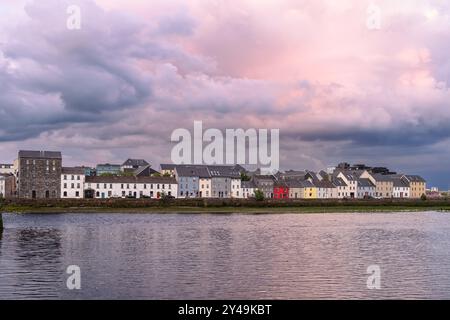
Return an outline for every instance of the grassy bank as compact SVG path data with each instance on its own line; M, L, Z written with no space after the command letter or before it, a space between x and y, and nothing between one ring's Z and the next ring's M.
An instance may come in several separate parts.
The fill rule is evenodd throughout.
M450 200L445 200L373 200L277 200L255 201L232 199L194 199L177 199L176 201L166 202L155 200L117 199L101 200L96 199L68 200L41 200L37 201L18 199L0 202L0 212L13 213L94 213L98 212L109 213L222 213L226 214L233 213L246 213L250 214L267 213L329 213L352 212L403 212L426 211L450 211Z

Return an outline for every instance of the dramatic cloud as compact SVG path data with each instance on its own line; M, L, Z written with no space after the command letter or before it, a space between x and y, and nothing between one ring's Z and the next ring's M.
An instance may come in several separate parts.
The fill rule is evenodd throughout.
M0 162L12 161L18 148L62 149L67 164L122 161L129 156L145 157L156 164L169 160L171 146L169 140L171 131L179 127L192 128L193 120L202 120L207 127L228 128L281 128L281 167L318 169L341 161L364 162L422 174L434 184L447 188L450 135L449 83L450 79L450 6L447 1L374 1L381 11L380 30L367 27L369 1L287 0L232 2L219 0L169 1L73 0L5 1L1 4L0 40ZM78 5L81 9L82 25L80 30L69 30L66 26L68 5Z

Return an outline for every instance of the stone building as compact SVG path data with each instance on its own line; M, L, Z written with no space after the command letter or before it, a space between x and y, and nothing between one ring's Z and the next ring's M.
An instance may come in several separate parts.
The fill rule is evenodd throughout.
M25 151L21 150L18 155L17 190L19 198L37 199L54 198L60 198L61 194L61 185L62 159L61 152L47 151Z

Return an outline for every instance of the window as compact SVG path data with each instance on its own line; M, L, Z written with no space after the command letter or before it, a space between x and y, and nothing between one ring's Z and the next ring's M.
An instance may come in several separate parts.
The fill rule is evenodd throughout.
M63 194L64 197L67 197L67 191L64 191Z
M71 183L71 188L74 189L74 183Z
M64 175L64 180L67 180L67 175Z
M75 196L78 197L79 197L79 191L76 191Z
M64 183L64 184L63 188L66 189L67 189L67 183Z
M77 188L80 188L80 183L77 183Z

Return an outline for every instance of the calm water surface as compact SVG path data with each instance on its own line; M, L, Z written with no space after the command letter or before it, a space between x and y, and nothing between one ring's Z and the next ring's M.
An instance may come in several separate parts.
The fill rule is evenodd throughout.
M450 299L450 213L425 212L424 213L328 214L209 215L171 214L65 214L3 215L5 227L0 244L0 299L117 299L237 299L380 298L437 298ZM82 290L67 290L65 269L70 265L77 265L81 267ZM368 265L378 265L381 269L381 290L367 290Z

